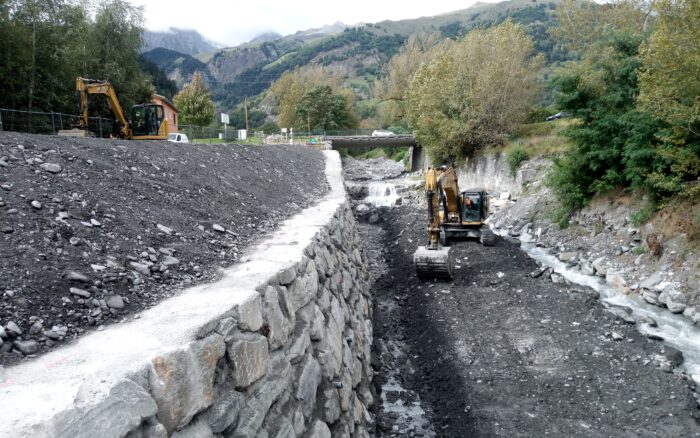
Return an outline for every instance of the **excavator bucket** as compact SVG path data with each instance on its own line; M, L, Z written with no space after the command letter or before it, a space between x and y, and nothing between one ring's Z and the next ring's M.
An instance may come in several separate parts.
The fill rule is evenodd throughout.
M434 278L443 279L452 279L455 265L454 256L451 252L449 247L441 247L437 249L429 249L424 246L419 246L417 250L414 254L414 263L418 277L424 279Z

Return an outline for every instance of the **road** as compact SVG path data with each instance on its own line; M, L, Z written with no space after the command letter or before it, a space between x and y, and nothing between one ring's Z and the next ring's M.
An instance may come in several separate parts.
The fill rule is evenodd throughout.
M580 437L614 436L619 437L653 436L674 437L700 436L698 409L690 380L678 371L665 372L658 365L665 360L677 362L678 352L639 334L633 327L603 308L593 290L528 275L539 268L516 244L499 237L495 247L484 248L474 241L455 244L459 269L453 282L420 282L412 268L412 254L425 237L425 214L415 205L406 205L383 211L379 224L361 226L374 277L374 355L377 416L375 436L517 437L567 436Z

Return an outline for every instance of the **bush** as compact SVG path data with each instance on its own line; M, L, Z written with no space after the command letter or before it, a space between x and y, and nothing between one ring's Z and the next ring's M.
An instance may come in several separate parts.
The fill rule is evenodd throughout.
M529 154L526 149L516 146L509 152L508 157L508 163L510 171L511 176L515 177L518 169L522 163L530 158Z
M630 215L630 220L631 224L635 226L639 226L644 224L648 222L656 211L657 207L654 203L649 203L636 212Z

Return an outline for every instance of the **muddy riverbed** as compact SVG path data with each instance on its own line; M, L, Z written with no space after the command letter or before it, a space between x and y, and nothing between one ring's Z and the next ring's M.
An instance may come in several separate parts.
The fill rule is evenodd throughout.
M604 309L594 290L530 275L541 268L514 242L499 238L495 247L485 248L472 240L454 244L459 267L453 282L421 282L414 276L412 254L425 238L425 213L413 202L399 207L378 209L379 221L361 226L373 274L375 344L374 348L375 384L377 392L375 436L526 436L700 436L693 382L678 370L682 353L638 333L634 326Z

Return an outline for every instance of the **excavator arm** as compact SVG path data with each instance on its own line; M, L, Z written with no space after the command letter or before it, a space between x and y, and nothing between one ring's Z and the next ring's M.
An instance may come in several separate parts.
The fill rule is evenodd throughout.
M456 214L459 221L459 205L457 179L452 167L437 169L430 167L425 172L425 186L429 218L428 231L429 238L427 246L419 246L414 255L414 263L418 276L424 278L436 277L441 278L452 278L454 267L454 258L451 254L449 247L440 246L440 232L442 223L447 219L452 220ZM439 211L442 203L443 210Z
M131 138L132 135L129 123L119 102L114 88L110 82L87 79L78 77L76 81L76 90L79 94L81 115L81 129L87 129L89 120L88 105L89 95L94 94L100 94L106 97L110 108L117 119L120 129L120 137L125 138Z

